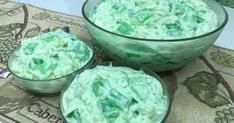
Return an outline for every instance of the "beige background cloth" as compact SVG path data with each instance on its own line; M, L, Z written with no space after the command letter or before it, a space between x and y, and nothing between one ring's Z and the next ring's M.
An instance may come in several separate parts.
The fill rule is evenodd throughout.
M173 99L172 107L166 123L234 123L234 108L233 103L229 95L233 94L234 84L234 51L216 47L211 47L202 57L198 58L183 68L174 71L159 73L159 75L167 84ZM0 69L6 68L6 61L9 54L14 48L18 46L20 42L23 38L27 38L56 29L63 26L69 26L72 33L76 34L86 41L90 41L91 39L87 32L82 18L49 11L31 6L27 5L23 7L23 4L0 0ZM14 85L14 80L11 76L6 79L0 79L0 121L6 123L20 122L25 123L62 123L63 121L59 109L59 94L51 95L37 95L26 91ZM97 47L95 47L96 52L95 59L96 62L105 61L109 60L107 56Z

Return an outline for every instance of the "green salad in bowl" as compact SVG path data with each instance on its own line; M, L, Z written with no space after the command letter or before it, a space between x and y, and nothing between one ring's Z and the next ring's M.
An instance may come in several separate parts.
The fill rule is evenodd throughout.
M87 69L75 77L75 78L67 89L61 94L60 105L61 112L66 122L71 123L160 123L164 121L167 117L170 110L171 100L166 86L160 78L155 74L147 69L135 65L123 63L111 63L101 63L93 66L89 69Z
M223 7L213 0L88 0L83 4L82 12L85 19L86 26L94 42L100 46L113 60L126 60L129 62L137 63L156 71L165 71L179 68L189 63L207 50L215 41L218 38L227 22L228 18L226 11Z
M35 92L44 93L54 93L58 92L73 78L75 74L83 69L90 63L93 56L93 51L92 46L80 40L77 36L61 31L54 31L23 40L21 43L20 47L13 51L8 60L8 69L16 79L16 84L17 84L24 88Z
M201 0L146 0L105 0L96 5L96 6L93 10L89 12L88 18L97 25L109 31L128 36L133 37L148 39L173 39L193 37L213 31L218 25L218 17L215 12L211 10L207 4Z

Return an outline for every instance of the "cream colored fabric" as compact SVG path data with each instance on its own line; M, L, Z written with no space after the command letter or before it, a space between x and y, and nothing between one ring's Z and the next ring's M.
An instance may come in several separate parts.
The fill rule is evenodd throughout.
M167 84L173 98L172 108L166 123L233 123L234 121L234 107L227 90L228 85L233 91L234 87L234 51L229 50L216 47L211 47L204 55L202 58L198 58L185 67L172 72L158 73ZM12 50L19 45L20 41L24 38L31 37L46 32L50 31L62 26L68 26L71 28L71 32L77 34L83 39L87 41L91 40L87 32L82 18L49 11L27 5L26 7L28 11L28 17L26 15L27 23L23 23L27 11L23 10L23 5L21 4L0 0L0 69L6 68L6 61L7 57ZM0 79L0 122L10 122L8 123L16 122L29 123L33 122L46 123L63 123L59 110L59 95L36 95L23 90L13 84L15 80L11 76L6 79ZM96 52L95 61L106 61L108 59L101 50L95 47ZM218 79L217 74L221 75ZM21 28L25 26L27 27L25 29ZM226 82L226 86L222 85Z

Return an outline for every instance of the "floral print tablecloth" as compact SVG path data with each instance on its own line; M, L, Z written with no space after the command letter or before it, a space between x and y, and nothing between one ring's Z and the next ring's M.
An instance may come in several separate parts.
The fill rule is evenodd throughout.
M188 65L178 70L161 73L157 73L167 84L173 99L172 107L166 123L234 123L234 72L234 51L218 47L213 46L200 57L195 60ZM19 45L22 39L32 37L39 34L51 31L63 26L69 26L72 33L76 34L86 41L90 41L91 40L86 29L82 18L49 11L28 5L2 0L0 0L0 70L4 70L6 67L6 61L11 51ZM28 123L62 123L63 121L59 111L59 95L38 95L27 92L13 84L14 80L10 75L7 79L1 78L0 81L0 122L9 123L17 122ZM110 60L99 48L95 46L96 53L95 58L96 63L97 62ZM216 0L219 2L227 6L234 7L234 0Z

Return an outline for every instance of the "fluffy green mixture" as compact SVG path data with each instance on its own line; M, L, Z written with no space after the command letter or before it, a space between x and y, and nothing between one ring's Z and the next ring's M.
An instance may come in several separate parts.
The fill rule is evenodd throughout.
M168 97L164 95L162 86L158 80L142 71L133 70L133 69L126 67L100 66L96 66L95 68L86 70L77 76L73 81L69 87L64 93L61 100L62 102L62 112L66 119L70 123L160 123L165 115L168 108Z
M51 32L37 36L32 38L26 39L21 42L21 47L16 53L16 58L12 61L11 70L17 75L21 77L31 79L38 80L51 79L56 78L67 75L77 70L82 67L88 63L92 56L92 50L84 43L74 35L60 31L54 31L56 32Z
M209 8L208 5L201 0L101 0L101 2L95 6L95 7L88 15L89 19L97 25L105 29L116 33L133 37L143 38L148 39L172 39L185 38L192 37L204 34L212 31L217 28L218 20L216 13Z

